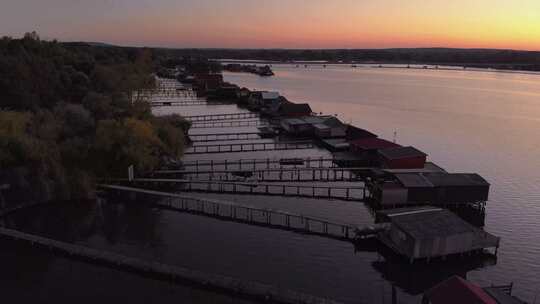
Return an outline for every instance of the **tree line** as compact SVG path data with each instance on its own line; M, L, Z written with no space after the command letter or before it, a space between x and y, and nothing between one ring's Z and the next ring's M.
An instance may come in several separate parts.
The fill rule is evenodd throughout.
M0 38L0 178L7 176L14 189L19 188L31 189L32 196L50 199L72 199L92 195L97 178L126 177L128 165L133 165L140 171L149 171L163 164L165 159L178 158L182 155L184 147L184 137L190 124L178 116L154 117L150 105L145 99L132 100L131 92L141 89L151 89L155 87L153 51L146 49L89 46L85 44L64 44L54 41L42 41L36 33L28 33L22 39Z

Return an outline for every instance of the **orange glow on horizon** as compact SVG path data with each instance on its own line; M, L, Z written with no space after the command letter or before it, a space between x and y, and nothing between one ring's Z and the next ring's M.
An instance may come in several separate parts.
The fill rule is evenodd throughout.
M142 46L252 48L366 48L431 47L488 48L540 50L540 0L457 0L453 1L433 0L410 0L406 1L392 0L365 1L351 0L277 0L261 2L242 0L207 0L189 1L155 0L150 4L141 0L133 0L107 9L94 8L100 4L69 4L75 8L43 8L43 13L36 17L35 27L43 36L67 40L101 41L116 44ZM88 5L99 18L72 16L61 10L82 9L77 5ZM58 19L48 20L53 14L62 14Z

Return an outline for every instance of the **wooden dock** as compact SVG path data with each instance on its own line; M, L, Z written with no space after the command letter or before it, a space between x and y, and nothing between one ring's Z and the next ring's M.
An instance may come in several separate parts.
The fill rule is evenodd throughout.
M189 137L192 142L205 142L220 141L235 140L239 140L260 139L260 132L239 132L237 133L217 133L207 134L190 134Z
M338 167L335 163L333 158L327 158L323 157L317 158L311 158L300 158L298 159L301 164L288 164L281 159L269 158L252 159L218 160L205 160L183 161L182 164L184 170L157 170L156 173L179 173L190 168L194 168L195 171L210 170L226 170L230 169L239 170L254 170L261 169L284 168L334 168Z
M59 241L6 228L0 227L0 237L19 242L23 242L42 249L71 258L78 258L90 263L102 265L160 280L182 284L186 282L205 289L249 299L274 303L289 303L293 304L304 303L322 303L328 304L339 303L332 300L305 294L256 282L242 280L222 275L212 274L154 261L148 261L115 253Z
M186 100L169 100L171 101L163 100L154 100L150 102L150 103L152 107L165 106L195 106L216 105L228 105L231 103L221 102L209 102L205 100L197 99L188 99Z
M155 202L158 206L184 212L188 212L255 225L321 236L339 240L354 241L362 238L374 236L383 229L387 225L380 225L361 227L348 223L310 216L303 215L275 209L263 208L249 205L226 201L196 198L184 195L138 188L113 185L102 185L99 186L104 189L123 192L130 192L154 196L162 199Z
M292 183L286 184L270 183L248 182L201 181L181 179L149 178L137 178L130 182L125 179L110 180L121 184L138 185L154 187L161 187L165 185L181 185L181 191L188 191L214 193L245 194L275 196L304 197L322 199L328 199L363 202L369 197L367 188L364 186L350 186L332 185L326 186L298 184Z
M220 121L228 120L247 119L255 118L259 118L259 113L248 112L244 112L242 113L220 114L204 115L188 116L184 116L185 119L195 123L196 122Z
M236 127L267 126L268 124L267 122L259 120L234 120L230 121L225 121L203 122L198 122L194 123L191 125L191 129L202 128L217 128Z
M211 180L224 180L226 181L235 180L237 176L243 173L258 181L361 181L360 177L353 172L364 169L355 167L347 168L339 168L281 168L238 170L228 169L230 170L207 170L203 171L191 170L171 170L170 172L156 171L155 175L169 175L180 176L187 179L199 179L203 178Z
M294 150L303 149L310 149L315 148L315 144L311 141L297 141L293 142L286 142L264 143L248 143L226 144L213 144L193 146L187 149L184 153L186 155L200 154L221 153L249 152L264 151Z

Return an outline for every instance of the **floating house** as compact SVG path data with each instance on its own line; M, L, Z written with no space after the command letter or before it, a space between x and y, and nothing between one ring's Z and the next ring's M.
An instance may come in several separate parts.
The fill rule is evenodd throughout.
M425 208L421 209L397 209L391 212L387 212L386 215L390 220L390 226L386 231L382 232L378 235L379 240L395 252L409 259L411 263L417 259L428 259L439 257L444 257L455 254L459 254L491 248L495 248L495 254L499 246L500 238L499 238L473 226L460 218L449 210L438 208Z
M308 116L312 115L312 110L308 103L303 103L299 104L290 102L285 99L284 98L281 102L275 105L269 109L268 114L275 117L288 117L286 118L295 117L301 117Z
M362 138L350 141L351 152L360 152L358 153L367 152L375 152L375 153L379 150L391 148L402 147L395 143L391 142L387 140L376 137L369 137L365 138Z
M285 119L282 119L280 123L281 128L286 132L293 135L303 135L307 134L312 130L311 125L311 124L299 118L289 118Z
M458 276L453 276L449 278L433 287L424 293L422 300L422 304L447 304L462 303L485 304L526 304L516 297L512 296L512 284L506 286L486 287L483 288L472 283Z
M278 92L256 91L252 92L248 100L248 105L251 109L255 110L259 110L263 108L271 108L277 105L281 102L280 95Z
M397 147L384 149L377 151L381 157L382 164L384 168L397 169L405 169L420 168L424 168L427 158L427 154L413 147L410 146L406 147Z
M326 138L344 138L346 135L347 126L335 117L331 116L324 119L323 123L317 123L313 125L314 129L314 135L321 139Z
M214 91L221 87L223 83L223 75L221 74L196 74L194 80L195 78L194 84L198 92L205 93L210 91Z
M358 140L362 139L371 138L376 138L379 136L375 134L368 131L364 129L359 128L352 125L347 125L347 127L345 137L348 141Z
M478 174L462 173L432 172L424 172L420 173L396 173L393 180L381 182L370 185L373 198L383 206L408 205L430 204L435 205L457 205L464 204L485 203L489 197L490 184Z

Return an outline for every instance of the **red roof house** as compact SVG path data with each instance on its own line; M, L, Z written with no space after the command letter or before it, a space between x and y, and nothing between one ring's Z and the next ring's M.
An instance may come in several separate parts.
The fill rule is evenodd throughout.
M427 154L413 147L409 146L407 147L398 147L383 149L378 151L385 168L394 169L409 169L424 168L427 158Z
M380 138L372 137L370 138L364 138L353 140L350 143L351 151L356 152L360 152L375 151L390 148L402 147L395 143Z
M465 280L458 276L453 276L448 279L440 283L423 294L422 304L454 304L458 303L479 304L497 304L497 302L487 293L480 287Z

